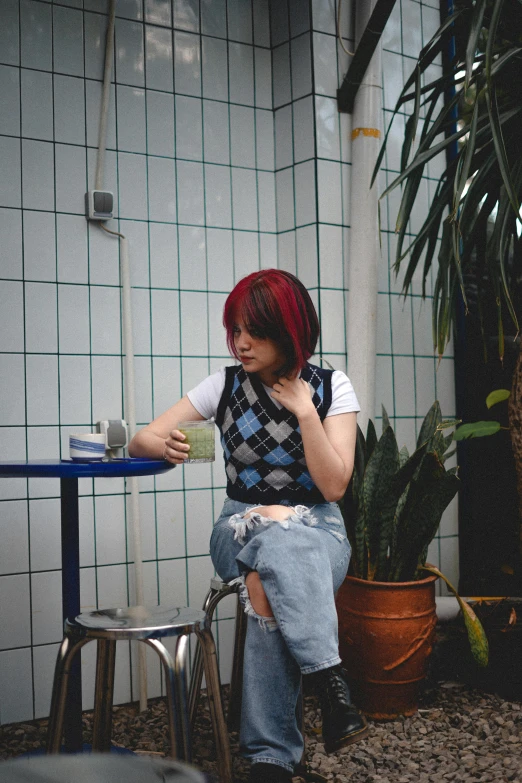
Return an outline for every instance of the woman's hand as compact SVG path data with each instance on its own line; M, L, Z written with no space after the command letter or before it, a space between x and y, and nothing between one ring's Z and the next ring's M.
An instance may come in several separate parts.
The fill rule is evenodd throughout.
M165 440L165 446L163 456L165 460L173 464L181 464L188 458L190 446L183 441L187 438L183 433L176 429L173 429Z
M177 428L180 421L201 421L205 419L193 406L189 399L185 396L171 408L137 433L129 444L128 452L131 457L144 457L152 459L164 459L175 465L183 463L188 455L189 445L184 443L185 437Z
M292 378L281 377L274 385L272 391L272 397L279 402L299 419L303 415L315 410L312 400L312 394L311 389L308 383L297 376Z

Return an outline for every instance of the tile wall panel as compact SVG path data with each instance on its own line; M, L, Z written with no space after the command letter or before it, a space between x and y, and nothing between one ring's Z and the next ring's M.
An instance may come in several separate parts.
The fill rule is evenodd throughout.
M348 61L336 43L333 5L319 0L173 0L124 0L118 3L113 80L110 99L104 186L114 192L114 218L107 226L129 237L133 298L139 425L164 411L203 376L230 361L220 323L224 298L238 279L256 269L279 265L299 275L308 287L324 324L320 351L335 368L346 369L344 268L348 252L350 179L350 119L336 111L335 93ZM12 459L66 455L69 431L91 431L97 419L122 417L122 376L118 242L84 220L84 193L94 182L107 7L101 0L53 4L39 0L1 0L3 23L0 27L0 277L0 435ZM9 557L0 559L0 604L4 621L0 633L1 669L25 684L23 692L12 693L10 676L0 676L0 721L24 720L47 714L53 663L61 633L57 516L59 489L54 479L0 481L0 499ZM212 466L192 466L140 481L147 595L163 602L200 604L213 574L207 539L224 497L225 478L221 460ZM379 352L377 370L382 399L402 436L413 439L430 399L437 393L447 415L453 414L452 358L445 358L437 371L430 340L429 302L421 307L418 292L401 304L389 269L395 201L384 206L383 260L379 274ZM105 606L132 601L134 582L124 481L80 481L82 606ZM435 6L409 0L397 5L384 37L384 120L389 119L393 98L411 64L409 35L428 37L437 23ZM448 511L432 554L436 561L456 569L455 508ZM124 647L118 657L116 700L136 699L135 656ZM229 677L233 606L221 610L216 631L224 679ZM385 162L391 177L397 166L401 132L396 132ZM94 660L87 652L84 662L86 707L91 700ZM151 693L160 692L155 661L150 666ZM348 7L342 33L348 47L352 43ZM425 203L431 186L428 178L423 190ZM414 18L417 29L403 31Z

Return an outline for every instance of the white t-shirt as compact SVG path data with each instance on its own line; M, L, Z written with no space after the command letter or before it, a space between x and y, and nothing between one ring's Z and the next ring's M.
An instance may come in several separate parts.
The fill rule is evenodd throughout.
M209 376L187 393L188 398L199 413L207 419L215 417L225 384L225 367L221 367L217 372ZM359 412L360 408L352 385L348 377L341 371L335 370L332 375L332 401L326 417L349 412ZM276 407L280 408L284 407L280 403L271 397L272 389L263 384L264 388Z

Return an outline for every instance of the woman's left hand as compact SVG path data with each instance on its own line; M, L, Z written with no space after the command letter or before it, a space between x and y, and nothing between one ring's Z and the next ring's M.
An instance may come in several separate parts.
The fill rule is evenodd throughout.
M315 407L312 402L312 394L311 389L308 383L297 376L292 378L282 377L274 384L272 391L272 397L283 405L287 409L299 418L301 416L311 411L315 411Z

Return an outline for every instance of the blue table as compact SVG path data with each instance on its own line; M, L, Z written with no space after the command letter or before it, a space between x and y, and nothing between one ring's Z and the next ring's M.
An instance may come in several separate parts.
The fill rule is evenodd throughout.
M78 479L90 477L124 477L153 475L165 472L176 467L167 461L132 458L103 461L79 462L58 459L0 462L0 477L13 478L28 478L39 477L60 478L61 513L62 575L62 604L64 620L68 618L74 619L80 612L79 508L78 499ZM80 660L78 656L70 675L67 706L65 720L65 751L70 752L77 752L82 749L82 713Z

